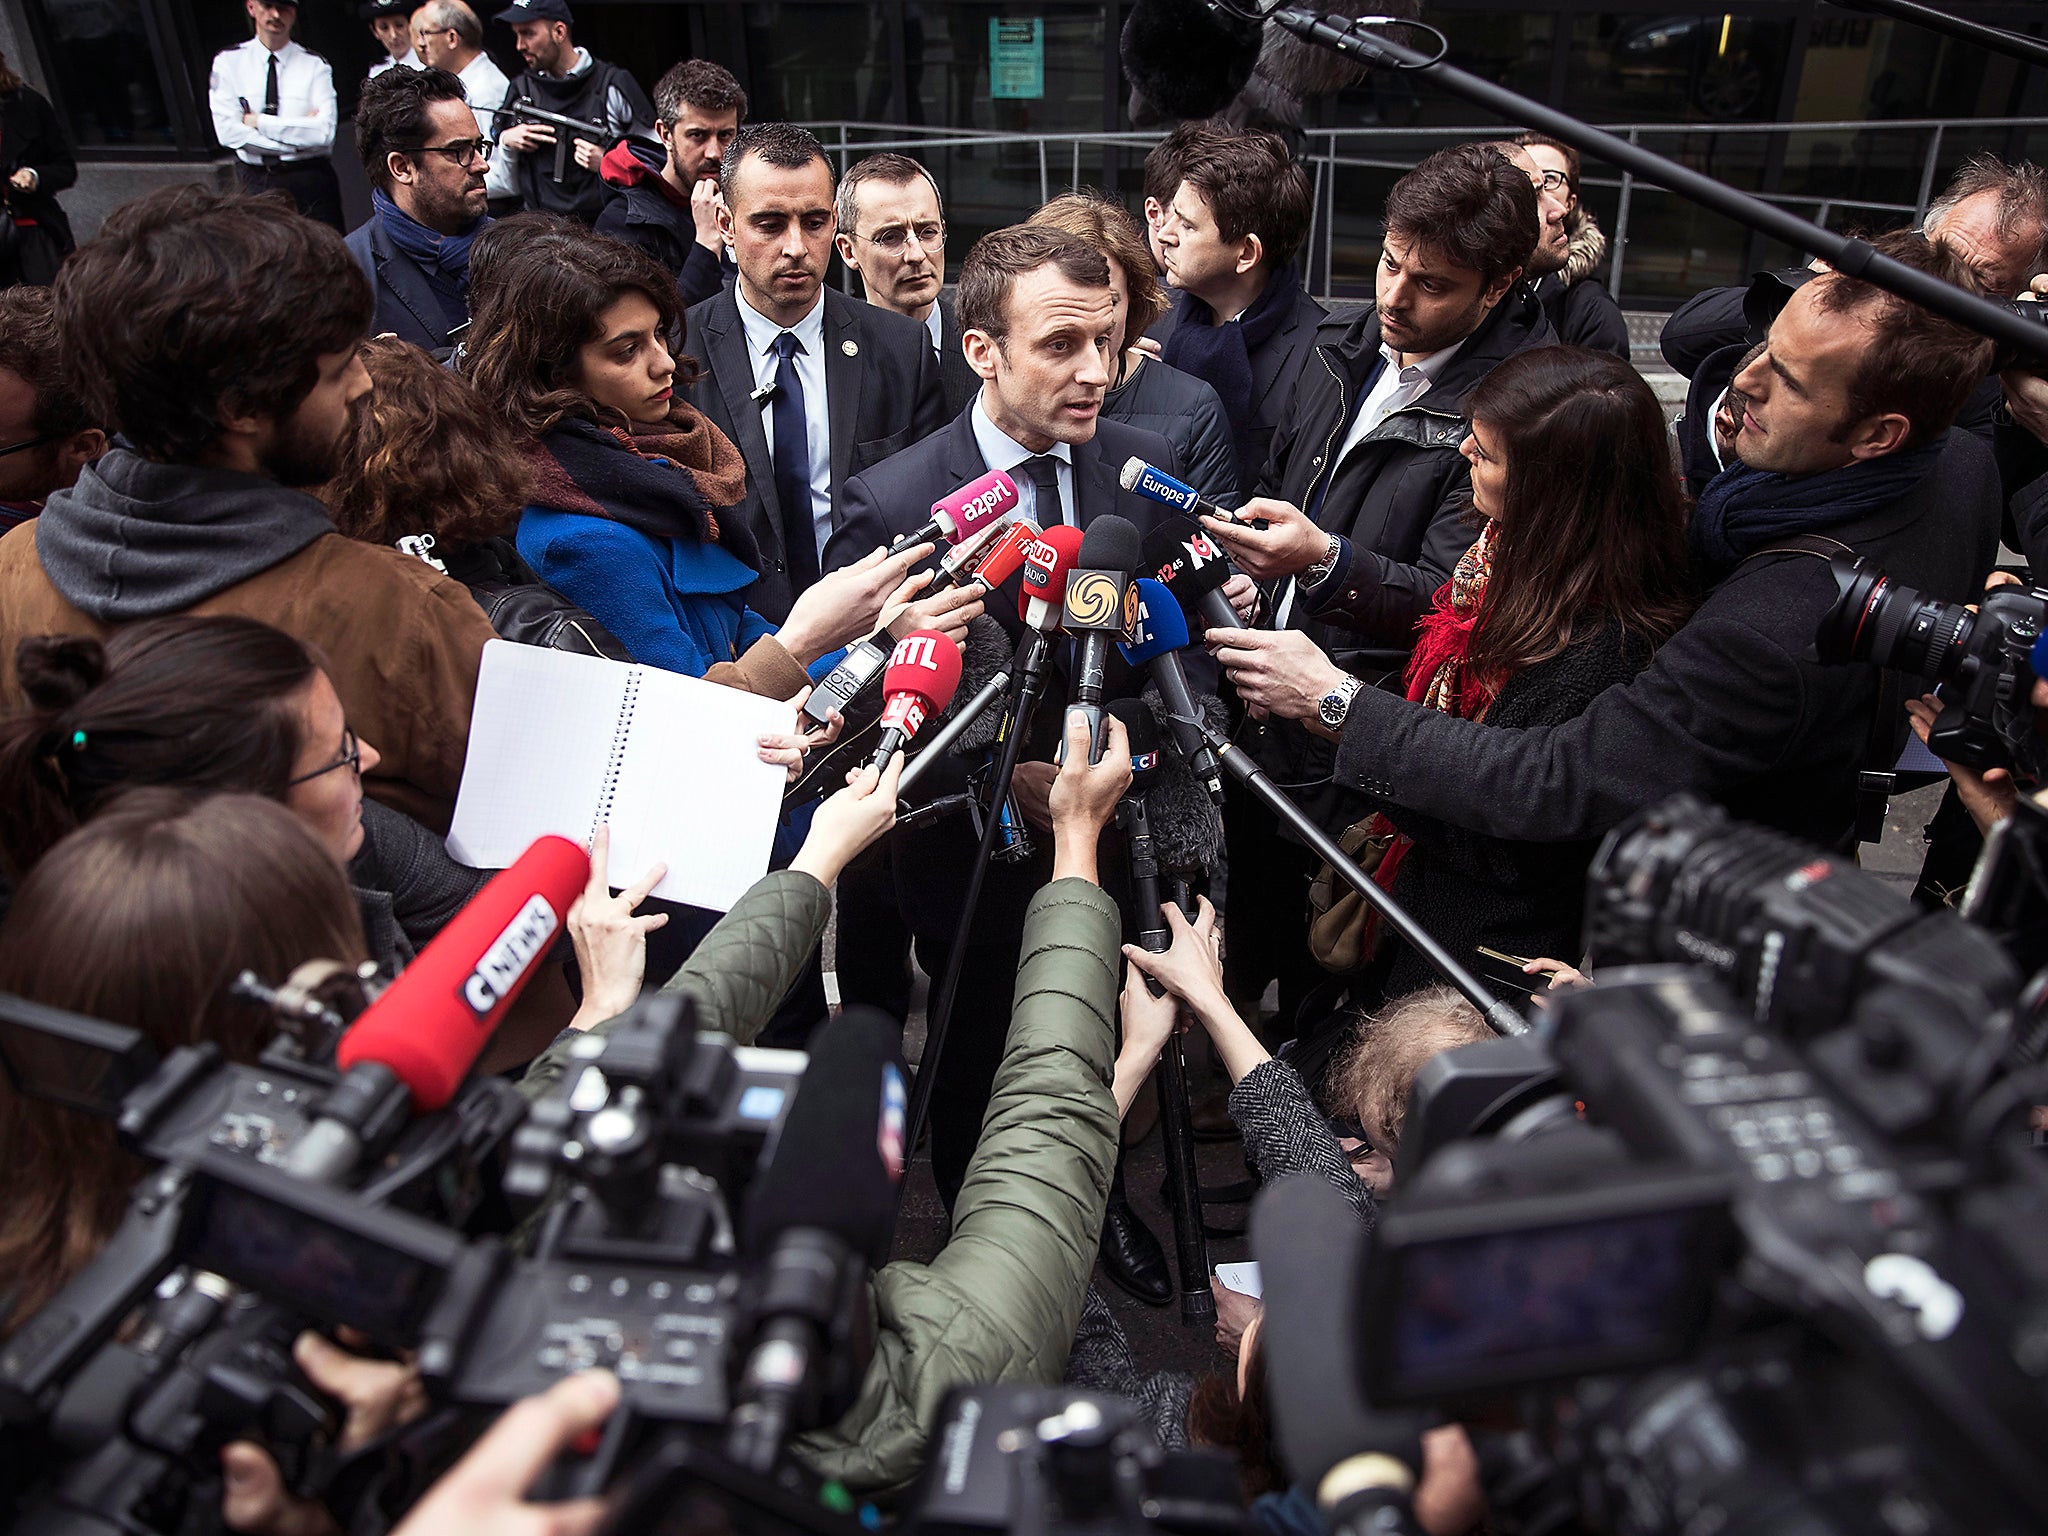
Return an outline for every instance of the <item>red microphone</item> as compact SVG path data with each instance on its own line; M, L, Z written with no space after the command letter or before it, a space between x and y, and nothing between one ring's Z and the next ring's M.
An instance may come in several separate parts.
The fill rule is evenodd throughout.
M1039 526L1027 519L1017 518L1007 525L1002 534L981 556L973 568L972 579L983 587L986 592L994 592L1021 568L1030 550L1042 536Z
M943 538L950 543L958 543L983 526L1008 514L1018 504L1019 494L1013 478L1001 471L991 471L932 504L927 522L916 530L891 543L892 552L914 544Z
M958 687L962 666L961 648L949 637L934 630L918 630L905 637L893 650L884 680L886 699L880 722L882 730L872 763L878 772L885 770L889 760L912 738L928 716L945 711Z
M1028 626L1043 633L1058 629L1065 598L1067 575L1077 565L1083 535L1080 529L1064 524L1045 529L1024 556L1022 585L1019 597L1019 618Z

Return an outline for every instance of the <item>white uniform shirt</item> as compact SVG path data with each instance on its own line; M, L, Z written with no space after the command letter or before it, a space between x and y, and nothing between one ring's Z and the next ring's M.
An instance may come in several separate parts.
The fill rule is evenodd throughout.
M417 71L425 68L415 50L409 48L406 53L397 59L393 59L387 54L385 58L369 70L369 78L375 78L395 67L403 67Z
M510 87L509 79L487 53L480 51L457 75L483 135L495 141L515 122L511 119L500 119L493 115L504 103ZM494 151L486 176L487 193L493 198L515 196L504 151Z
M811 311L795 325L784 328L754 309L736 286L734 292L748 350L753 362L757 391L773 387L779 366L776 340L785 328L793 332L804 349L792 358L803 391L812 518L819 556L833 531L831 471L830 420L825 367L823 326L824 294L821 290ZM779 407L772 399L762 411L762 430L773 453L775 412Z
M278 53L279 110L276 115L263 114L270 52L254 37L236 48L222 51L213 58L208 97L217 141L247 164L262 164L266 159L299 160L323 157L332 152L337 122L336 96L331 67L323 57L289 41ZM254 128L243 124L243 100L258 116Z

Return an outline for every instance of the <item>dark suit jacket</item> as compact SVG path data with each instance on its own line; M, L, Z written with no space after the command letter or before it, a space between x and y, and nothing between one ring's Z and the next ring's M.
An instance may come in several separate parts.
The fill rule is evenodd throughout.
M941 318L940 369L944 411L947 420L956 417L969 406L980 392L983 382L966 361L962 347L962 335L951 296L942 293L937 301Z
M835 528L845 521L847 484L855 476L926 437L944 423L938 370L924 325L825 288L823 326ZM761 579L749 592L749 605L775 623L784 620L796 595L789 580L782 519L761 405L751 399L755 378L734 290L727 289L688 310L686 348L704 367L704 375L691 390L692 401L741 449L747 467L747 491L742 513L762 555Z
M394 333L401 339L435 352L451 345L448 330L442 322L443 309L424 271L414 259L396 247L375 215L345 238L348 249L373 286L376 306L370 334Z
M1298 293L1291 313L1252 358L1253 384L1250 419L1232 425L1240 451L1240 463L1256 467L1266 464L1273 436L1286 417L1295 382L1314 349L1317 330L1328 311L1305 292ZM1176 290L1172 309L1149 333L1164 345L1182 318L1186 299Z

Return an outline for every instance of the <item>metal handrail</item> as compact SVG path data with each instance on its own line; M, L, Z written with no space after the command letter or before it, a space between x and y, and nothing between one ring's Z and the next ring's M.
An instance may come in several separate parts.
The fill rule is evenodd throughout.
M1948 129L1965 126L1974 131L2043 127L2039 117L1991 117L1963 120L1929 118L1795 122L1646 122L1601 125L1635 143L1648 136L1926 133L1915 203L1784 192L1756 193L1763 200L1782 205L1813 207L1821 224L1836 210L1911 214L1915 223L1924 217L1933 198L1940 154ZM1155 130L1024 133L968 128L934 130L916 125L833 119L808 122L843 171L856 155L1032 145L1037 151L1040 203L1053 196L1052 151L1057 147L1068 150L1069 191L1080 188L1083 150L1110 148L1148 150L1164 136ZM1327 289L1333 269L1336 240L1336 173L1341 170L1404 170L1414 161L1358 153L1375 141L1462 140L1499 137L1504 127L1495 124L1470 126L1359 126L1303 129L1303 163L1312 175L1311 228L1302 250L1321 254L1320 274ZM1643 188L1631 173L1612 178L1589 173L1582 184L1618 190L1608 283L1611 294L1620 297L1630 225L1638 190L1664 191L1653 183Z

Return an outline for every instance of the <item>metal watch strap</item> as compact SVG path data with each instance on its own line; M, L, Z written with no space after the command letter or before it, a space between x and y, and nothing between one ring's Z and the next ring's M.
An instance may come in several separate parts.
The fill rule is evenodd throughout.
M1299 579L1299 584L1305 588L1318 587L1330 578L1342 551L1342 540L1334 533L1328 536L1328 545L1323 557L1306 568Z

